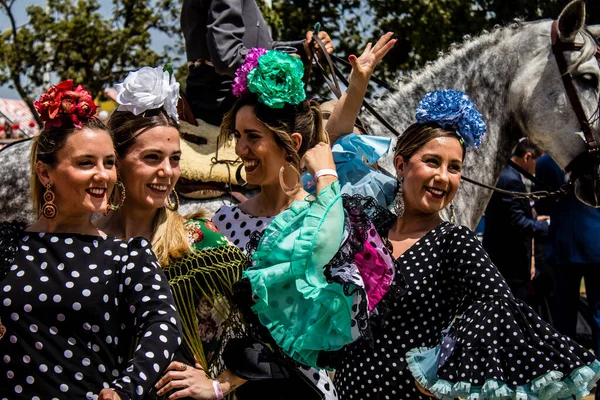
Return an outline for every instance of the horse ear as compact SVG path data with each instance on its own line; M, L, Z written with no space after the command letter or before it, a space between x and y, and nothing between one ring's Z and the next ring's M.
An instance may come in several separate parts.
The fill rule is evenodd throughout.
M600 25L590 25L592 26L587 26L587 27L590 32L596 39L600 41Z
M562 11L558 19L559 37L564 41L573 41L577 33L584 27L586 11L585 13L585 0L573 0Z

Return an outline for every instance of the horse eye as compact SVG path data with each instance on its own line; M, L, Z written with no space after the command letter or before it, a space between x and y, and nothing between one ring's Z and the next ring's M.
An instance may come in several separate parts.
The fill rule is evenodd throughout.
M590 87L597 88L598 84L598 80L597 76L591 73L587 73L580 75L580 77L579 78L583 84Z

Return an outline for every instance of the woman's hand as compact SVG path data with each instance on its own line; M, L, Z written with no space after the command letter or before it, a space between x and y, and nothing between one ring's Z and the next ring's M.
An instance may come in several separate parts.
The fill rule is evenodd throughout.
M320 31L317 35L320 40L321 40L325 47L325 51L329 54L333 54L334 47L333 43L329 35L324 31ZM305 52L310 58L310 46L312 42L313 36L313 31L308 31L306 34L306 39L304 43L305 48ZM314 46L316 50L320 50L319 46L315 42Z
M107 388L103 389L102 389L98 396L98 400L121 400L121 399L117 392L116 393L113 389Z
M371 76L376 66L395 44L398 39L392 39L394 32L388 32L380 38L373 48L372 43L368 43L364 51L358 58L354 55L349 55L349 61L352 67L349 81L349 85L354 86L360 89L367 87Z
M433 394L422 386L422 385L419 384L419 382L415 381L417 388L421 393L427 396L434 398L436 398L434 394Z
M168 367L164 376L159 380L155 386L158 390L157 395L162 396L176 389L167 399L171 400L188 397L198 400L212 400L216 398L215 392L213 386L213 381L203 369L200 364L196 363L195 368L178 361L174 361Z
M306 168L309 173L314 177L316 172L323 169L331 169L335 170L335 165L330 145L321 142L311 149L307 151L301 160L300 165L301 168Z

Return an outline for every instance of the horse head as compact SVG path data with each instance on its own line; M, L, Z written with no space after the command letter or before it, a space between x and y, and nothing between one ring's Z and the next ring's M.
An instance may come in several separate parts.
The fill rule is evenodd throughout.
M511 115L526 135L549 152L562 167L570 172L576 195L582 202L600 208L600 153L596 144L600 142L599 106L600 80L600 66L597 56L600 27L585 27L585 0L575 0L567 5L556 21L537 24L538 35L523 38L521 51L533 54L521 67L511 83L509 102ZM572 84L562 82L564 77L571 80ZM564 62L562 74L559 64Z

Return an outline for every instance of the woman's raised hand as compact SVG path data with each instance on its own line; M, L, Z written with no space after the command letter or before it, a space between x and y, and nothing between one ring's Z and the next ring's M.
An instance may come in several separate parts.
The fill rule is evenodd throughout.
M314 177L317 171L325 169L335 169L335 165L330 145L321 142L311 149L307 151L301 160L300 167L302 168L306 168L309 173Z
M158 390L157 394L160 396L164 395L175 390L167 399L172 400L188 397L198 400L211 400L215 399L215 393L213 385L213 381L203 369L200 364L196 363L195 368L178 361L174 361L168 367L164 376L159 380L155 386Z
M359 58L354 55L349 55L349 61L352 67L352 71L350 75L349 84L359 88L366 88L370 78L376 66L395 44L398 39L392 39L394 32L388 32L381 37L373 47L370 41Z

